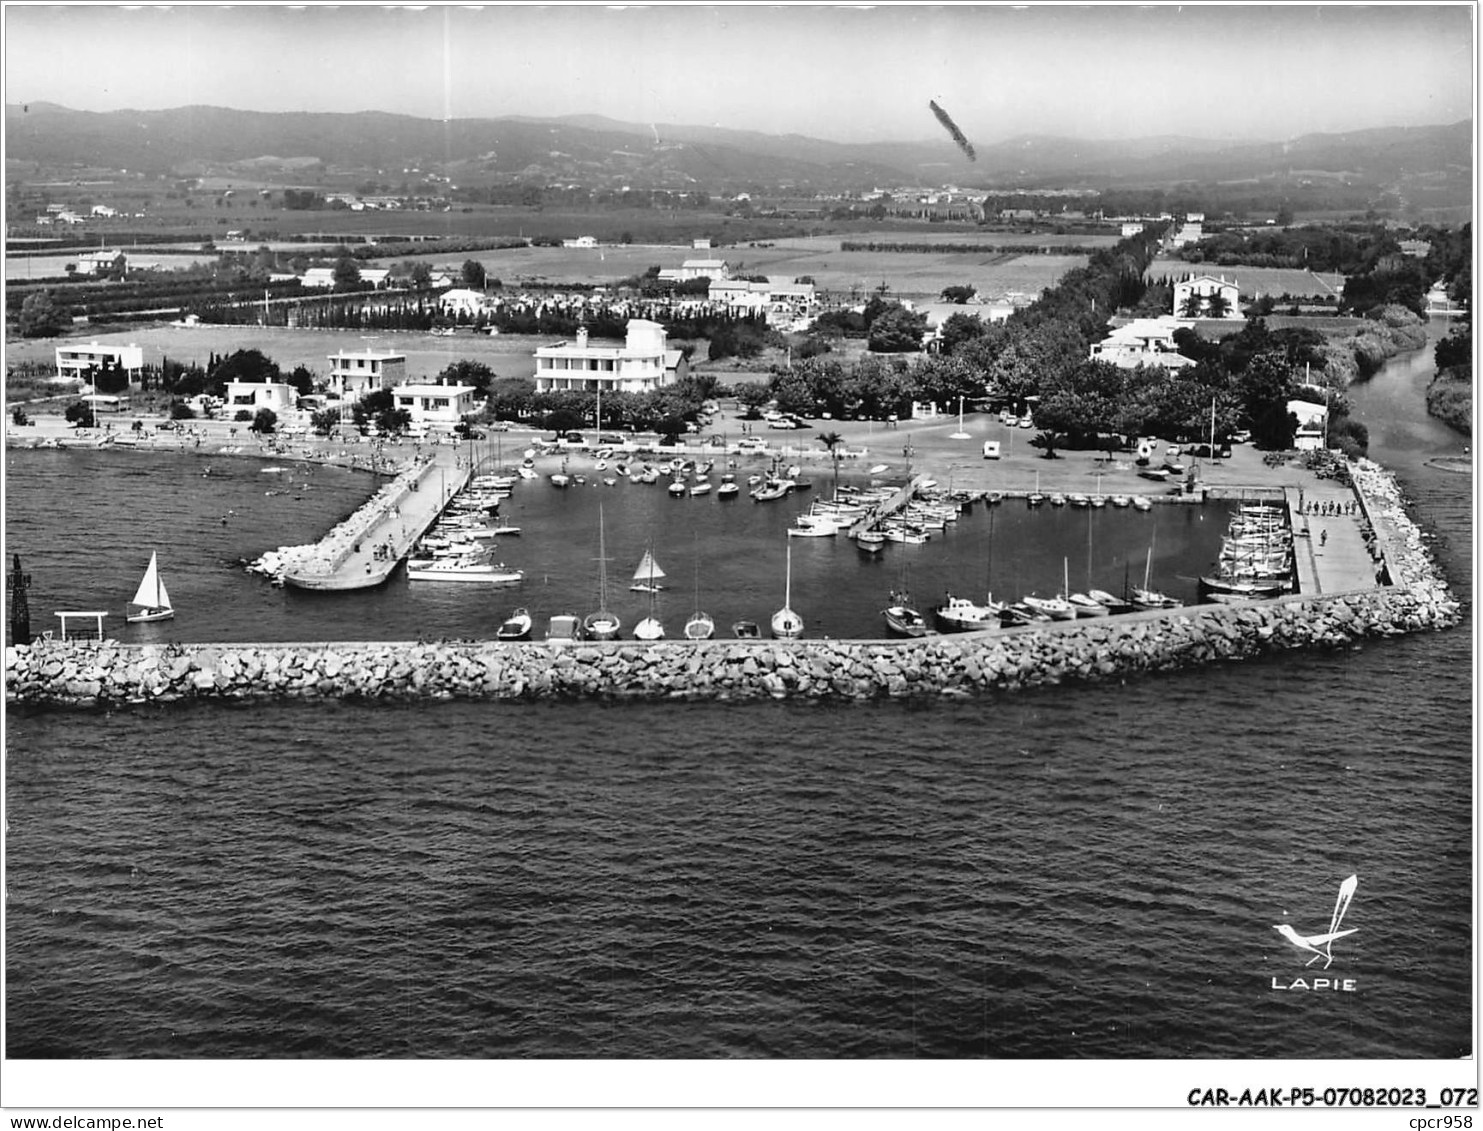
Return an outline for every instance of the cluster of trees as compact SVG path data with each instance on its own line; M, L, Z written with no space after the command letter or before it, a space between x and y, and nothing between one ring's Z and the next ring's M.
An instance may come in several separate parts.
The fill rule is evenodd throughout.
M1363 316L1388 306L1402 306L1418 314L1425 312L1425 292L1436 279L1445 279L1470 294L1470 240L1470 223L1459 230L1422 226L1408 234L1431 245L1424 259L1402 252L1399 232L1373 221L1358 224L1322 225L1214 233L1177 253L1188 262L1224 266L1281 267L1340 273L1347 276L1339 309Z
M1032 306L1016 312L1004 323L988 324L965 312L945 320L938 355L912 361L868 357L850 367L820 355L774 372L768 388L783 410L843 418L901 413L915 400L951 410L959 397L1016 405L1034 404L1036 424L1046 430L1045 447L1121 445L1129 436L1152 435L1194 441L1208 438L1213 422L1217 441L1245 427L1260 447L1290 448L1297 422L1287 409L1289 400L1306 399L1330 404L1330 442L1356 455L1364 451L1368 438L1363 426L1350 420L1342 389L1356 364L1356 344L1335 345L1314 330L1271 330L1259 319L1217 342L1206 342L1190 329L1175 334L1181 352L1197 363L1175 373L1161 368L1122 369L1088 358L1090 343L1104 335L1108 316L1120 309L1136 309L1149 291L1142 277L1162 230L1155 228L1093 255L1086 267L1070 272ZM1391 306L1375 327L1409 335L1418 332L1417 319Z
M998 246L981 243L964 243L857 241L841 241L841 250L886 253L944 254L957 253L980 255L1004 255L1015 256L1039 254L1074 255L1088 255L1094 250L1091 246L1014 244Z
M926 316L906 309L901 303L887 299L883 293L878 293L868 301L860 312L848 309L826 312L814 320L814 332L827 337L864 337L871 351L877 353L907 353L920 351L926 328Z
M601 430L652 432L669 438L683 434L697 419L705 401L725 391L712 376L694 376L650 393L608 393L601 398ZM535 421L542 427L560 432L598 426L596 393L585 391L536 392L535 381L526 378L495 379L490 386L483 416L489 419ZM758 384L749 388L766 389Z
M48 291L40 290L26 296L22 303L17 322L17 331L23 338L55 337L71 324L71 313L68 308L54 300Z
M1471 271L1472 267L1471 226L1468 222L1455 231L1433 235L1427 261L1428 267L1436 272L1436 276L1447 280L1450 298L1466 312L1435 348L1436 374L1427 391L1428 411L1464 434L1471 435L1473 391L1471 304Z
M669 211L692 211L708 209L713 205L710 195L704 191L671 192L664 190L633 189L613 190L516 182L483 186L472 186L456 190L453 197L460 202L539 208L544 207L575 209L589 208L610 209L649 209Z
M1180 248L1175 255L1185 261L1213 266L1248 266L1304 269L1349 275L1366 272L1382 255L1399 253L1399 245L1391 232L1379 224L1317 225L1293 228L1278 226L1256 230L1230 230L1211 233L1197 242Z

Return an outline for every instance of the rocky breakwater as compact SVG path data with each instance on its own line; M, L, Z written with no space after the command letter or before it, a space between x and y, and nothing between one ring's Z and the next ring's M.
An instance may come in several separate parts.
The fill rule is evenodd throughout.
M582 644L558 648L542 643L457 642L311 645L126 645L45 641L6 649L6 693L8 702L77 706L268 698L344 698L382 700L577 698L637 699L794 697L841 700L970 695L1079 680L1112 679L1297 649L1342 648L1368 638L1447 627L1457 621L1457 606L1412 587L1394 587L1320 598L1296 598L1243 606L1211 606L1034 628L895 641L687 642Z
M1386 566L1392 584L1419 591L1439 601L1457 604L1448 592L1449 586L1425 544L1425 537L1406 511L1401 490L1393 475L1381 466L1365 458L1350 464L1351 476L1380 555Z

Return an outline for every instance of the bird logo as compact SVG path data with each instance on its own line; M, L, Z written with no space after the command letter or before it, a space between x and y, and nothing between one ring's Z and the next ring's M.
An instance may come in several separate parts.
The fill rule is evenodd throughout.
M1305 936L1300 934L1289 924L1279 924L1274 927L1284 938L1301 950L1311 952L1313 956L1304 966L1310 966L1320 959L1324 960L1323 969L1327 970L1333 961L1332 947L1335 940L1357 932L1357 928L1339 930L1340 926L1357 887L1357 875L1351 875L1341 883L1338 896L1328 932L1323 934Z

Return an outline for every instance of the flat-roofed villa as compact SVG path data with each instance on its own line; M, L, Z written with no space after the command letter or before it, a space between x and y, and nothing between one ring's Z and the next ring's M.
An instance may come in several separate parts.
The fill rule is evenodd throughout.
M278 413L295 410L297 403L297 390L290 384L279 382L261 382L231 381L226 383L226 402L232 414L244 410L252 411L262 408L268 408Z
M475 387L434 382L428 383L409 383L396 386L391 390L396 408L408 411L414 425L451 428L459 424L463 417L474 411Z
M384 352L372 350L354 351L342 351L328 357L332 367L326 381L328 389L344 401L357 401L367 393L404 383L406 378L406 355L389 350Z
M579 329L576 340L538 348L536 352L536 391L582 390L614 392L649 392L673 383L685 374L687 364L680 351L667 349L667 331L658 323L641 319L629 319L626 341L623 345L591 345L585 327Z
M135 384L142 378L143 348L136 345L104 345L94 342L86 345L58 346L54 352L58 379L73 379L89 381L94 372L102 369L105 364L115 364L126 373L130 382Z

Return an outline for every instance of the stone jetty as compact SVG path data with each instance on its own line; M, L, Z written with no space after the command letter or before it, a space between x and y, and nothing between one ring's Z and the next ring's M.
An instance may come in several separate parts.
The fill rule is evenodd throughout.
M662 700L681 698L803 698L841 700L972 695L1081 680L1105 680L1300 649L1340 649L1370 638L1446 627L1457 622L1457 604L1442 591L1394 587L1314 599L1296 598L1245 606L1205 606L1169 613L1107 618L1037 628L931 637L908 641L689 641L589 643L556 647L541 643L461 642L128 646L109 641L86 647L49 641L6 649L6 691L11 701L76 706L274 698L346 698L370 700L577 698Z
M1209 605L1004 630L889 641L683 641L552 644L473 641L314 644L154 645L46 640L5 649L6 701L51 706L108 706L202 700L350 698L371 701L462 699L494 701L543 697L659 700L691 698L798 698L840 700L976 695L1079 680L1106 680L1303 649L1339 649L1369 639L1456 626L1463 614L1407 513L1392 477L1368 462L1354 473L1390 584L1237 605Z

